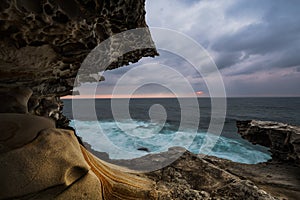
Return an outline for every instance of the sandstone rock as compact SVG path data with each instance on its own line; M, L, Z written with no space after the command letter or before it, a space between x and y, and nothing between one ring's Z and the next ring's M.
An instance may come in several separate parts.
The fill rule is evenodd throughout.
M4 114L0 114L0 131L1 129L0 138L0 154L5 152L10 151L23 146L34 140L42 130L51 128L55 128L55 122L52 120L47 118L35 116L34 115L26 114L2 113Z
M3 146L0 153L0 174L1 178L0 185L0 199L14 198L21 199L116 199L124 200L129 199L156 199L153 182L134 171L110 164L100 160L94 156L79 144L76 137L72 131L52 128L54 124L50 119L26 114L0 114L0 126L3 132L0 138ZM16 126L9 126L10 123Z
M157 199L157 194L154 188L154 183L148 179L139 172L131 170L115 165L106 162L99 159L82 147L81 149L85 159L91 168L91 171L93 171L101 182L102 184L102 193L103 199L129 200L134 199L139 199L144 200L142 199L152 200Z
M104 51L106 59L100 59L102 63L98 65L94 65L88 70L80 72L87 77L91 74L95 74L105 69L112 69L136 62L143 57L158 55L145 21L145 12L144 8L145 0L129 1L131 0L117 1L89 0L85 1L71 0L60 1L56 0L21 1L2 0L0 4L0 61L0 87L8 88L23 87L31 88L34 91L29 104L29 109L32 114L41 115L43 116L48 115L54 118L58 126L66 128L68 125L68 120L62 115L61 107L56 105L60 102L59 97L67 95L72 95L74 85L78 83L75 78L82 63L86 57L96 46L110 37L124 31L139 28L146 28L143 33L139 32L135 37L129 36L120 40L111 40ZM124 54L118 54L119 49L125 46L133 47L137 44L143 43L149 44L147 48L134 49ZM3 100L6 102L11 100L15 101L14 96L7 99L0 97L0 104ZM108 66L104 66L107 60L111 61ZM45 106L43 102L45 99L48 101Z
M27 103L32 94L32 90L28 88L11 88L13 89L5 88L0 88L0 105L1 105L0 109L0 113L27 113L28 111L27 107Z
M66 188L88 173L90 168L85 161L76 138L71 131L55 129L46 129L41 132L36 139L20 148L14 149L8 152L0 154L0 174L1 178L0 187L0 199L16 197L37 193L46 189L61 186L62 189Z
M111 199L200 199L274 199L273 195L293 199L299 198L299 168L280 164L240 165L229 161L214 159L202 159L191 153L173 150L168 153L148 156L130 161L120 161L127 166L140 162L146 167L151 162L162 163L162 169L146 174L151 179L155 181L156 191L152 191L153 183L141 175L109 164L97 159L79 145L77 140L72 132L52 128L54 123L43 118L36 118L30 115L4 114L0 116L1 135L0 170L0 199L14 198L21 199L99 199L107 197ZM57 126L64 127L68 126L68 121L62 114L62 105L59 97L72 93L76 75L83 61L93 48L111 36L126 30L148 26L145 22L144 0L129 1L73 0L58 1L54 0L23 1L19 0L12 1L4 0L0 2L0 88L0 103L4 106L0 109L1 113L27 113L27 103L31 91L20 91L11 92L13 88L29 87L34 92L28 103L30 113L54 118ZM246 123L240 126L240 131L250 130L243 136L257 143L270 147L275 158L284 161L288 160L299 161L299 131L289 126L274 124L268 125L259 123L253 126ZM132 51L122 55L118 55L118 49L125 48L120 40L112 40L105 51L110 56L108 69L113 69L134 62L145 56L153 56L157 55L149 31L145 31L143 35L133 37L129 35L125 38L134 46L135 42L145 41L150 42L153 46ZM88 70L82 80L90 80L88 76L105 69L101 64ZM180 157L168 167L169 158L173 159ZM105 63L106 59L99 59Z
M287 161L292 161L300 164L300 127L277 122L261 121L252 120L248 121L237 121L238 132L241 136L254 144L259 144L264 146L269 147L272 154L272 159L286 162Z
M102 192L102 187L100 182L98 178L94 173L90 171L85 176L81 178L65 190L54 199L61 200L74 199L87 200L91 200L91 199L95 200L99 200L103 199Z
M195 155L182 148L174 147L165 152L157 154L152 154L131 160L106 160L109 162L124 166L133 169L152 170L155 164L156 171L145 173L149 178L156 182L156 188L158 195L158 199L162 200L181 199L179 200L202 199L278 199L296 199L300 194L300 172L299 167L284 163L270 162L250 165L248 164L237 163L224 159L217 158L212 156ZM167 165L162 165L174 156L176 161ZM160 165L156 165L158 160ZM162 168L157 170L160 166Z

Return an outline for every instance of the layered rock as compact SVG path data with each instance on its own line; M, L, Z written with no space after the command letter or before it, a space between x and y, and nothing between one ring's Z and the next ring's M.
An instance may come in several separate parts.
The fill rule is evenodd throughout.
M34 117L35 120L25 124L33 126L33 123L38 123L46 125L41 130L32 128L28 130L20 122L15 137L25 138L20 135L29 132L36 137L20 145L15 139L5 139L1 138L0 142L2 147L9 147L9 149L5 148L5 152L1 147L0 158L0 173L1 177L0 186L0 199L9 199L13 198L22 199L123 199L155 199L155 194L153 184L150 180L134 174L138 172L135 172L103 162L95 157L82 147L81 147L72 131L52 128L47 125L47 121L41 117ZM0 118L10 116L5 120L14 122L18 119L24 119L33 117L29 114L0 114ZM11 145L12 141L19 145ZM11 132L16 130L9 130ZM21 131L26 130L27 132Z
M98 154L94 151L92 151L109 162L133 169L151 170L153 167L157 170L145 173L149 178L156 182L156 187L158 195L158 199L169 200L182 200L197 199L195 200L228 199L284 199L297 200L300 194L300 172L299 167L287 163L279 162L271 162L255 164L247 164L237 163L224 159L217 158L212 156L195 155L180 147L174 147L165 152L157 154L152 154L131 160L109 160L105 154ZM176 162L169 163L170 159Z
M274 160L286 162L288 161L295 162L300 164L300 127L277 122L251 120L249 121L237 121L238 132L243 138L255 144L259 144L270 148L270 152L272 153L272 159Z
M26 99L28 100L32 92L28 88L25 92L16 94L12 96L3 91L0 95L7 99L12 100L6 102L6 109L2 109L0 113L0 174L1 178L0 185L0 199L109 199L156 199L156 194L153 182L134 171L119 167L100 160L93 155L80 145L73 131L55 128L55 124L52 119L33 115L27 112Z

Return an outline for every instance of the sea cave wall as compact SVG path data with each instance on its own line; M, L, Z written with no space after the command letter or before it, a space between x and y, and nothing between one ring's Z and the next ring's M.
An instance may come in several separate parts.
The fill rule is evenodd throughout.
M145 0L122 0L118 1L102 0L15 0L2 0L0 6L0 90L10 91L16 88L30 88L33 92L28 103L28 109L30 113L43 116L49 116L55 119L58 127L67 127L68 121L62 114L62 103L59 97L69 95L73 93L74 84L77 84L75 78L83 61L90 52L99 44L114 35L124 31L139 28L145 28L143 34L139 37L131 41L133 45L137 42L146 41L153 45L148 48L138 49L119 56L114 62L111 62L105 70L109 70L136 62L143 57L158 55L145 21ZM105 69L101 65L86 73L96 73ZM111 42L107 50L110 51L116 45ZM11 98L15 98L13 92L10 93ZM121 41L115 41L117 44ZM1 101L5 101L2 97Z
M84 147L80 145L73 131L58 128L68 128L68 119L62 115L63 104L59 97L73 94L73 88L84 82L90 82L90 75L106 70L110 70L136 62L143 57L158 55L153 42L145 20L145 0L122 0L116 1L100 0L2 0L0 4L0 125L1 132L0 137L0 199L142 199L152 199L152 182L116 166L109 165L90 154ZM105 54L111 61L108 66L102 66L101 62L80 73L84 78L78 82L76 78L83 62L89 53L105 41ZM128 51L123 54L109 54L113 52L120 52L124 44L123 40L130 41L126 44L130 46L146 42L146 46ZM136 34L125 34L120 40L108 40L113 36L128 30L142 29Z

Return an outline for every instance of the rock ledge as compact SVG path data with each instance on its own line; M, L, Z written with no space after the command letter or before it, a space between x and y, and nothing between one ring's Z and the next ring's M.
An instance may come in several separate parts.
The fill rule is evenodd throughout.
M300 127L286 124L277 122L265 121L250 120L246 121L237 121L238 133L245 139L249 141L254 144L259 144L270 148L270 152L272 153L272 159L275 161L281 161L286 162L288 161L297 163L299 166L300 162Z

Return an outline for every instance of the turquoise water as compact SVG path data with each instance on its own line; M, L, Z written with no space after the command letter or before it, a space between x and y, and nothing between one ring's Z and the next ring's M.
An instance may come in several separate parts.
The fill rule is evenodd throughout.
M189 124L185 123L186 127L179 129L182 115L178 99L131 99L128 106L122 99L118 100L118 105L128 107L130 113L131 121L126 118L120 120L119 124L115 124L115 118L112 113L111 99L88 99L76 100L82 107L82 112L78 113L74 120L71 100L64 100L64 114L70 119L72 119L71 125L75 127L78 135L82 136L83 140L91 144L94 149L100 151L109 153L110 157L115 159L140 157L147 154L147 152L136 150L141 147L145 147L149 149L150 153L155 153L165 151L170 147L175 146L182 146L195 153L203 153L243 163L253 163L264 162L271 158L267 148L252 144L242 139L237 132L236 124L236 120L249 120L253 119L283 122L296 125L300 125L300 98L227 98L227 113L221 137L216 137L212 134L207 134L211 116L211 100L208 98L198 98L200 113L200 122L198 128L194 133L189 128ZM156 104L158 104L165 108L167 117L165 124L152 123L149 114L150 107ZM97 116L95 120L85 107L89 105L92 105L95 104L95 109ZM212 149L208 148L203 144L216 142ZM196 107L187 107L192 112ZM189 121L193 124L193 118ZM184 100L188 102L189 98Z
M260 151L254 146L244 141L225 137L219 137L201 132L194 133L187 131L183 132L179 132L172 130L171 126L165 125L163 130L161 131L161 125L153 123L142 121L127 122L125 121L118 124L112 121L86 121L72 120L71 125L77 129L77 134L82 137L84 141L90 144L95 150L108 153L111 159L130 159L139 157L147 154L147 152L138 150L138 148L144 147L148 149L150 153L158 153L167 150L169 147L178 146L184 147L194 153L197 154L201 153L215 156L231 160L236 162L252 164L266 161L271 158L267 151ZM212 149L210 148L204 148L205 141L216 142Z

